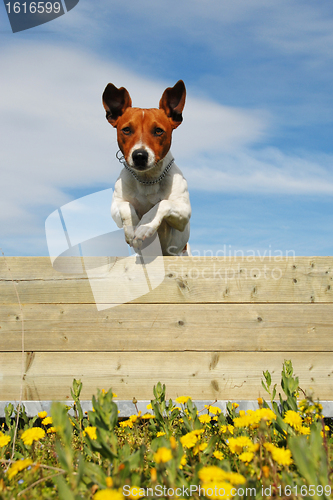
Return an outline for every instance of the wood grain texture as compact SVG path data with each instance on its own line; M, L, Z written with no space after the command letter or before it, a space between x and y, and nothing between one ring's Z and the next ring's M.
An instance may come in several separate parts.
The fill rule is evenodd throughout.
M23 304L25 339L25 350L30 351L199 351L327 351L333 351L333 306L329 304L315 304L125 304L99 312L94 304ZM0 351L20 351L22 326L20 308L14 303L0 306Z
M295 374L299 376L302 389L314 390L316 396L323 400L333 400L333 385L331 381L333 374L333 356L329 353L227 353L223 352L207 353L184 352L144 353L109 353L43 353L27 354L29 361L23 384L23 400L44 400L55 399L64 400L69 397L73 378L81 379L83 383L82 399L88 399L96 392L97 388L104 389L112 388L120 400L141 399L151 399L153 386L159 381L166 384L168 397L174 398L181 395L189 395L194 399L246 400L266 396L261 384L262 372L268 369L272 374L272 383L279 383L282 364L285 359L292 359ZM1 401L19 398L21 358L20 353L0 353L1 378L0 395Z
M95 281L95 290L99 297L98 301L102 303L126 302L119 299L119 284L126 280L137 298L132 302L139 303L254 303L294 303L333 302L333 257L302 257L273 259L269 257L252 259L241 258L203 257L166 257L159 258L157 267L164 266L165 277L162 283L150 292L140 296L142 289L142 282L136 283L137 266L122 259L114 264L114 260L110 260L109 266L105 266L105 258L91 258L90 268L102 264L109 269L103 276L98 276ZM49 257L12 257L6 259L17 288L22 303L85 303L96 303L86 274L59 273L52 268ZM0 258L0 303L17 303L15 292L5 261ZM67 270L71 271L70 261L66 260Z
M61 273L55 270L47 257L13 257L0 260L0 400L14 400L19 398L21 379L21 357L22 317L15 291L15 286L22 302L24 325L24 363L23 398L27 400L65 399L69 397L73 378L81 378L84 384L82 398L87 400L99 388L112 388L122 400L151 399L153 385L160 381L167 385L168 396L190 395L193 399L252 400L264 395L260 381L264 369L273 373L273 383L279 383L283 360L291 359L303 389L313 389L316 397L326 400L333 400L333 265L333 257L263 258L164 258L154 263L164 267L163 281L153 290L140 296L142 289L135 262L124 259L91 258L83 262L94 276L93 292L86 273L79 272L83 260L68 258L61 263ZM121 289L121 284L132 289L135 300L116 305ZM94 301L99 296L99 311ZM98 266L104 266L102 274Z

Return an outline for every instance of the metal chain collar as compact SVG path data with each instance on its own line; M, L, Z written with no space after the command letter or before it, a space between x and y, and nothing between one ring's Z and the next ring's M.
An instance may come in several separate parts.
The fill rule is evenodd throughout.
M174 158L171 160L162 173L157 179L150 181L143 181L134 171L130 168L125 160L124 156L119 156L120 150L118 150L117 154L116 152L116 157L132 175L139 183L146 185L153 185L159 183L166 175L174 162Z

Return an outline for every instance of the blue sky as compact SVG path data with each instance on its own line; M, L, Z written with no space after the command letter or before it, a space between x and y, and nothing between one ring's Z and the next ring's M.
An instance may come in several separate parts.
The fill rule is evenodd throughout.
M333 5L331 1L269 0L186 0L151 1L80 0L79 4L67 14L42 26L18 33L11 32L4 5L0 3L1 83L0 116L1 184L0 215L0 245L6 255L48 255L44 221L57 208L78 198L114 186L121 167L115 157L117 147L115 130L106 122L100 96L108 82L128 88L135 106L156 107L163 90L181 78L185 81L188 96L182 125L174 133L172 151L188 182L193 212L191 222L191 247L194 252L216 253L223 250L264 253L294 251L296 255L333 255L333 92Z

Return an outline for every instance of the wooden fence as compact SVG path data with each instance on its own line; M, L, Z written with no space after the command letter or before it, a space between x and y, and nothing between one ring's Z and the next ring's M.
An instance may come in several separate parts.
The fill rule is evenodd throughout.
M101 311L97 309L87 274L71 274L71 258L67 259L68 266L63 273L56 272L47 257L12 257L0 260L0 401L19 400L23 366L23 400L68 400L73 377L83 381L82 399L89 399L98 389L113 387L120 400L146 400L151 398L153 385L160 381L166 384L168 397L189 395L196 400L253 400L265 394L260 382L263 370L271 370L273 383L279 382L283 360L291 359L303 389L312 389L321 400L333 400L333 257L264 258L182 257L158 258L166 271L163 282L148 293L133 300L110 308L106 303ZM127 273L126 260L118 260L118 283L121 289L122 273ZM24 358L22 358L22 315L17 299L16 290L22 303L24 334Z

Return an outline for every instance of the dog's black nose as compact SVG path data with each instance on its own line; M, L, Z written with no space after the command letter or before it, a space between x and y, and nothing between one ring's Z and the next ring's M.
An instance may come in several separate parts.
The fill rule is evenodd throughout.
M144 149L137 149L132 153L132 157L135 167L139 168L143 168L147 165L148 161L148 152Z

